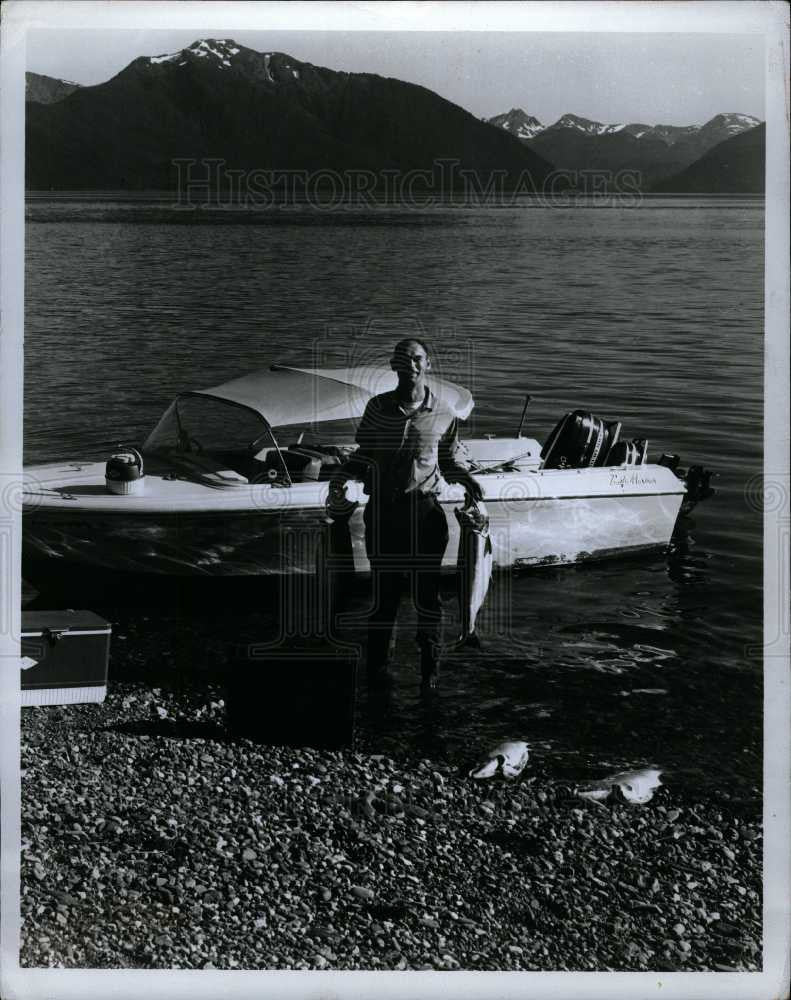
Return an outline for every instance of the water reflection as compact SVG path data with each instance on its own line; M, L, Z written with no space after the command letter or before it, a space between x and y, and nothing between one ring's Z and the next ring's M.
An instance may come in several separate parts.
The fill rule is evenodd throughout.
M701 600L708 560L698 549L693 563L678 547L669 559L640 564L591 566L517 575L512 584L514 634L509 637L482 635L484 654L479 657L451 656L443 673L441 694L427 702L416 701L417 659L410 647L409 615L403 616L396 649L395 686L388 694L388 711L379 713L371 700L361 718L362 739L390 752L446 757L461 766L489 743L504 739L526 739L531 745L531 773L579 781L605 762L623 768L653 764L710 787L722 781L750 786L759 782L755 756L741 753L760 720L760 691L750 665L740 655L742 642L707 626L708 619L716 624L717 586ZM716 697L700 698L709 685L716 686ZM722 706L732 723L722 725Z

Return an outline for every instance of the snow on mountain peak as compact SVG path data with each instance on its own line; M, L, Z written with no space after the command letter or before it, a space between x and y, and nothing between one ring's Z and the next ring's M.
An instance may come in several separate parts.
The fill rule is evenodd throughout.
M507 113L488 118L489 123L501 128L523 140L533 139L541 133L564 129L573 130L589 137L607 136L625 132L638 140L645 136L653 140L660 139L668 145L672 145L681 140L686 140L700 133L710 136L718 133L723 138L748 130L760 124L760 120L750 115L731 113L719 114L702 126L649 125L642 123L626 123L606 124L569 113L563 114L553 125L545 126L519 108L513 108Z
M703 129L709 130L716 129L722 129L734 135L752 128L760 124L760 119L753 116L737 113L722 113L717 115L704 125Z
M222 40L208 39L202 39L192 44L187 51L192 53L199 58L210 57L218 59L221 65L228 67L231 65L230 58L241 50L232 40L226 39Z
M591 134L599 134L600 129L604 127L600 122L587 119L576 115L572 113L566 113L559 118L557 122L554 123L553 128L573 128Z
M188 56L217 60L219 66L230 67L232 57L241 51L240 47L230 39L217 40L213 39L202 39L194 42L188 47L177 52L148 57L149 64L158 64L179 61L179 65L184 65Z
M287 81L298 80L302 77L299 68L302 64L281 53L271 51L260 53L241 47L231 39L219 39L207 38L197 40L187 47L177 52L148 57L146 61L150 65L169 63L184 66L197 61L223 70L230 68L245 73L254 79L276 85Z
M180 51L175 53L164 54L148 57L149 64L161 64L161 63L174 61L182 56L182 52Z
M625 127L625 123L606 124L569 113L563 115L551 128L572 128L589 135L597 136L611 134L622 131Z
M520 139L531 139L544 130L545 126L535 117L527 114L520 108L512 108L508 113L499 115L487 120L491 124L499 127Z
M240 49L233 40L227 39L218 40L214 39L201 39L193 43L188 50L194 51L198 54L211 54L219 58L223 58L238 53Z

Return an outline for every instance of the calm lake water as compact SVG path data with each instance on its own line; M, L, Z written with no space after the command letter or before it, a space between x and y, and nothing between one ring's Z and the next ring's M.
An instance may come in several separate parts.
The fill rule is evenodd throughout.
M306 364L385 362L394 339L413 332L432 340L438 370L472 388L477 403L467 433L515 433L525 392L533 395L524 432L542 440L563 413L578 406L624 423L624 435L647 437L652 460L665 450L718 471L717 494L682 522L669 556L503 576L493 586L483 654L448 664L440 698L421 703L409 608L403 607L392 698L370 701L361 689L360 728L363 745L387 754L443 757L460 762L502 738L525 738L532 746L531 772L565 780L648 763L667 768L667 780L747 795L761 780L761 518L748 494L762 468L763 199L647 198L632 207L586 202L553 208L525 198L505 208L444 206L323 212L309 207L262 211L183 212L161 202L41 198L27 203L25 462L80 455L105 442L142 440L177 391L212 385L275 360ZM179 631L217 633L223 622L159 613L93 606L122 627L169 645Z

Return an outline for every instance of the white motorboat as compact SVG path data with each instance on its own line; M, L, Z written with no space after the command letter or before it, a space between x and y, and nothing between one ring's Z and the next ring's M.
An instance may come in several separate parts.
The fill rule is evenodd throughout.
M327 528L328 480L339 463L353 451L356 423L371 395L396 387L396 376L389 368L315 369L275 365L212 388L182 393L175 399L138 452L122 445L107 462L68 461L25 468L23 546L25 568L43 559L70 565L136 573L210 577L306 573L315 571L317 547ZM648 463L643 444L618 441L620 426L569 417L544 444L524 436L465 439L489 511L495 567L532 567L627 555L667 547L680 510L709 492L706 472L681 478L675 456ZM359 483L349 483L347 496L358 504L349 521L355 571L368 571L361 510L367 499ZM431 376L429 385L464 421L474 407L470 392L458 384ZM443 566L455 567L458 543L458 519L448 515L450 538ZM448 513L464 499L461 485L446 485L439 499ZM565 440L572 454L556 456L558 442Z

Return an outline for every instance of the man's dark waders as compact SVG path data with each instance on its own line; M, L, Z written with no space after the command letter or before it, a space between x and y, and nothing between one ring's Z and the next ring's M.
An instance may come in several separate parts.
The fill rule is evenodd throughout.
M439 595L440 567L449 537L446 517L436 497L414 491L387 502L375 497L370 499L364 510L366 550L371 564L373 605L368 624L368 674L374 680L385 677L390 642L402 592L408 585L417 613L417 641L421 651L421 669L423 680L427 682L438 675L442 638L442 608Z

